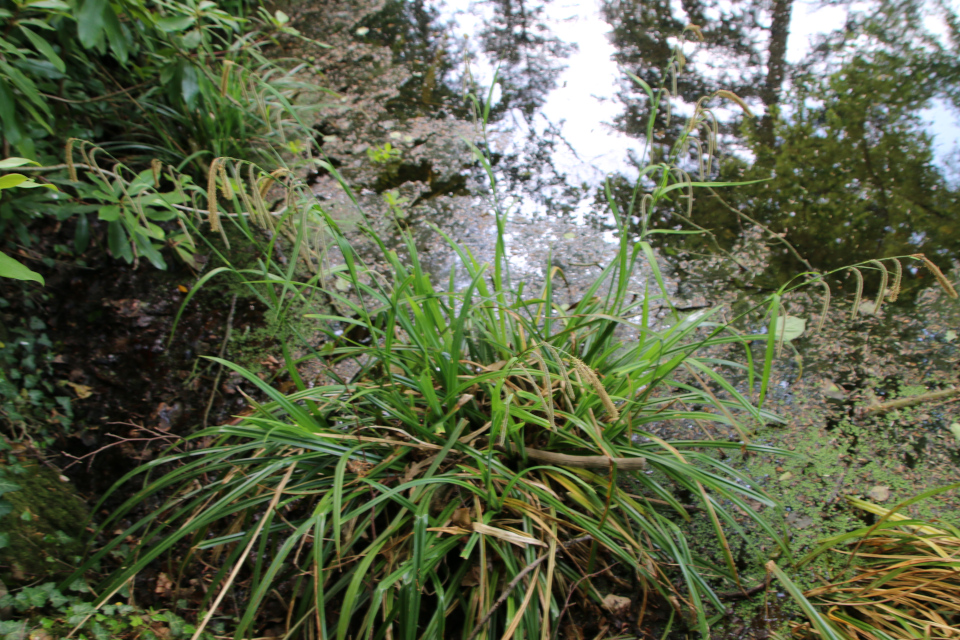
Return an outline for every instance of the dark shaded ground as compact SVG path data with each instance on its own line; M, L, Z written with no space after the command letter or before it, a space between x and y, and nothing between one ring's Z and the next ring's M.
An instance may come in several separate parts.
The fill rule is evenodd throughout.
M202 424L209 403L208 424L220 424L247 406L245 401L223 374L211 404L211 393L218 367L202 357L220 353L233 296L222 286L212 287L194 297L181 318L172 341L170 337L174 319L197 276L186 265L172 260L168 271L158 271L145 261L133 266L106 256L101 247L92 247L85 256L86 268L60 261L52 268L40 268L47 283L28 294L38 307L28 312L18 283L0 282L0 293L10 304L3 318L8 327L30 314L42 319L51 342L53 382L71 396L74 416L72 428L52 430L57 439L48 450L48 462L62 469L81 495L93 504L124 474L158 455L178 437L195 432ZM263 311L241 298L233 317L233 328L262 324ZM52 246L72 234L65 228L56 233L40 229L41 244L32 253L52 256ZM108 505L128 496L132 486L113 495Z

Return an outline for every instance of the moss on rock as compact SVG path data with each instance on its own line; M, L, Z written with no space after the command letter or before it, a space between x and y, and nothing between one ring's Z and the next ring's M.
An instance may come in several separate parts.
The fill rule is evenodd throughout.
M0 547L0 576L7 585L72 569L76 556L82 554L84 528L88 515L84 502L76 495L71 484L62 480L59 474L32 461L13 465L0 464Z

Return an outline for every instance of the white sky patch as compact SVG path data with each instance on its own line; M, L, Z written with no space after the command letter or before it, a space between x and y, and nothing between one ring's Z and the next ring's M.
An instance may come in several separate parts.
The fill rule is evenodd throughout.
M518 133L514 149L521 147L530 126L540 135L549 123L560 124L560 134L569 146L560 142L553 157L556 170L569 176L568 183L597 185L613 172L624 172L631 166L628 160L631 150L638 158L643 151L643 141L625 135L612 128L612 122L624 109L617 96L623 74L614 61L615 49L609 41L610 26L602 17L600 0L557 0L546 5L542 19L558 39L579 46L567 59L558 61L567 68L558 77L557 87L547 95L543 107L529 126L518 113L503 120L502 126ZM796 0L793 6L787 55L788 63L798 63L810 50L815 36L843 28L849 11L865 10L869 5L865 2L855 2L849 7L823 6L818 2ZM927 131L934 137L935 159L943 167L944 160L957 146L960 139L960 124L956 112L940 101L920 113L928 124ZM458 38L477 36L492 13L488 5L470 0L448 0L439 7L444 17L455 21L455 33ZM470 65L473 76L481 85L489 87L497 62L482 56ZM931 15L929 27L935 34L943 31L942 19ZM526 215L537 213L527 204L522 206ZM729 104L717 110L718 118L729 109ZM676 104L675 115L680 116L686 109ZM959 6L960 0L948 0ZM590 208L586 202L580 208ZM710 72L703 66L701 72Z
M933 150L935 161L941 166L945 165L947 158L955 152L960 144L960 115L944 99L936 99L926 108L920 111L919 116L926 124L926 129L933 137Z
M554 123L563 120L562 135L576 151L576 156L566 148L557 162L557 169L568 172L574 182L586 181L594 184L610 173L625 169L628 150L633 149L638 154L642 153L642 142L617 132L611 125L615 117L623 112L623 104L615 97L623 74L612 58L616 51L607 38L611 27L601 17L599 5L595 2L559 3L549 8L552 18L550 25L559 39L569 42L576 42L579 48L567 61L568 66L558 79L558 88L549 94L542 110L544 116Z
M791 63L799 63L811 49L811 42L816 36L842 28L845 24L848 13L847 7L841 6L823 6L818 2L801 1L795 0L793 5L787 51L787 60ZM863 4L859 3L856 7Z

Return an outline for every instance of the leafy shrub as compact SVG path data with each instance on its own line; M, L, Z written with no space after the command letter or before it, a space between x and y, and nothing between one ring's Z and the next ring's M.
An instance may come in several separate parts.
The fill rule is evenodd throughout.
M153 148L152 155L163 149L181 158L201 150L216 155L249 156L251 139L269 127L269 102L278 95L259 95L263 88L250 73L269 62L260 54L262 36L283 33L296 36L281 13L244 16L245 2L222 5L208 1L151 3L140 0L91 0L77 1L47 0L40 2L6 2L0 9L0 19L5 27L5 61L0 64L0 93L6 106L1 114L4 139L27 157L35 157L38 140L63 141L64 135L94 140L109 137L122 141L113 147L136 149Z
M45 445L56 432L71 427L73 415L71 401L67 389L57 385L53 364L56 353L46 331L46 325L37 316L29 316L18 326L5 327L0 336L0 415L3 419L7 437L33 439ZM9 305L5 300L0 299L0 309Z
M44 0L43 2L0 2L0 23L4 28L4 60L0 61L0 134L21 155L45 163L44 171L69 168L70 181L58 180L65 193L36 193L5 196L0 204L0 234L15 233L22 244L29 245L34 241L26 226L31 220L52 214L62 221L78 215L75 252L81 255L89 243L91 226L86 215L106 207L112 211L119 199L133 197L103 184L113 167L98 169L92 182L76 185L73 151L78 151L85 166L104 165L94 157L104 147L138 176L155 162L172 163L196 179L205 174L213 157L227 156L273 162L274 149L284 140L286 126L304 127L299 114L312 106L293 107L291 99L303 86L295 80L296 67L285 70L262 54L278 36L300 37L280 11L270 14L261 8L247 16L247 3L179 2L150 3L143 0ZM133 224L109 213L108 243L115 256L131 261L139 252L161 269L164 263L148 239L132 232ZM163 239L156 226L144 219L142 226L154 240ZM81 139L93 144L73 149L72 139ZM137 210L137 202L127 201L125 213ZM66 147L66 165L59 163Z
M0 635L5 640L24 640L29 632L29 638L53 638L71 635L79 640L166 640L192 637L196 629L171 611L146 610L129 604L117 603L94 607L89 600L89 588L81 581L73 583L63 594L53 582L27 587L0 598L0 608L8 608L16 612L16 619L0 621ZM210 640L214 637L205 632L199 637Z
M665 603L691 628L708 637L712 618L725 612L716 586L741 583L726 532L748 537L763 531L789 560L789 548L777 530L779 506L723 457L746 451L790 455L749 441L753 427L781 420L760 407L767 393L772 360L790 325L780 306L786 285L766 300L767 334L736 331L715 308L684 316L672 306L650 242L649 217L656 206L692 195L705 181L717 135L704 99L666 160L644 167L625 213L610 205L619 231L619 251L575 305L560 305L555 294L556 269L548 264L542 290L511 282L505 244L505 212L495 206L496 244L493 265L479 263L467 250L448 239L459 261L447 287L436 287L423 269L414 239L401 229L405 260L366 225L384 269L370 268L308 189L288 176L282 210L265 211L262 188L280 174L239 179L243 164L218 157L209 172L206 216L214 230L228 224L252 238L256 225L270 231L271 242L257 267L239 270L228 262L204 276L199 285L224 272L238 275L281 318L295 301L328 300L336 310L307 315L325 323L326 343L311 354L330 375L329 383L308 388L284 344L287 371L297 391L284 395L241 366L216 360L261 389L265 402L252 402L254 414L194 435L205 446L151 462L119 482L145 475L145 487L101 522L100 533L124 527L73 576L102 565L131 538L138 541L131 560L106 579L98 603L108 602L149 564L168 553L213 567L198 628L203 629L231 591L242 598L235 638L249 634L268 616L270 598L280 597L288 637L440 638L454 629L468 638L519 634L542 639L557 631L572 594L579 589L593 606L604 606L618 583ZM727 428L726 439L665 441L647 427L661 421L712 422ZM710 522L719 552L702 554L684 535L691 508ZM745 347L745 365L718 358L704 350L732 345ZM472 149L496 193L496 180L484 141ZM631 275L644 261L652 277L643 292L631 290ZM342 256L337 287L320 258L332 250ZM699 183L684 168L684 151L701 151ZM654 304L671 310L671 324L653 327ZM281 236L294 247L285 266L275 256ZM765 342L762 367L755 367L749 342ZM638 80L657 111L665 95ZM298 262L317 273L304 282L294 279ZM320 224L331 246L310 246L317 229ZM643 619L647 606L631 601L622 607ZM127 524L143 503L161 506ZM884 276L879 302L886 296L887 266L877 263ZM172 462L181 466L154 478L153 472ZM323 165L351 193L334 166ZM722 91L710 97L743 102ZM822 284L822 273L800 278ZM456 288L458 268L468 285ZM639 237L629 226L638 217ZM678 52L673 73L683 66Z
M671 305L645 232L636 240L624 221L635 213L614 211L620 230L619 252L575 306L555 302L554 269L548 268L543 291L531 294L522 282L511 288L504 242L504 212L496 209L497 235L494 265L481 264L451 240L469 286L436 288L423 270L413 239L405 233L406 262L374 235L387 273L372 271L307 189L293 184L282 216L253 213L259 185L236 180L224 191L233 204L251 213L224 218L241 230L300 219L286 234L294 242L292 255L310 258L308 224L318 219L344 261L341 274L348 291L327 284L324 269L304 283L293 280L296 258L285 268L273 260L272 244L258 269L236 270L229 263L204 278L231 271L245 278L278 315L294 299L330 299L340 311L310 315L326 324L327 342L315 357L332 373L340 363L354 363L354 373L308 389L289 358L287 368L299 391L285 396L239 366L219 361L257 386L268 400L237 424L207 429L195 435L212 443L201 450L154 461L120 482L174 461L183 465L148 484L101 524L101 531L113 531L136 506L176 491L94 554L80 572L101 563L131 536L140 541L134 559L103 584L103 603L163 553L189 554L217 569L202 605L211 617L232 587L247 594L236 638L251 632L270 593L281 593L287 609L288 633L320 637L443 637L445 628L462 628L468 637L521 629L528 638L549 636L565 598L579 587L598 606L608 595L602 574L628 580L644 593L659 594L691 626L707 637L711 614L724 611L714 586L739 580L724 528L747 536L738 519L744 515L790 554L774 527L778 505L714 452L771 451L748 440L752 427L779 419L751 403L718 369L744 370L751 393L758 378L751 359L743 366L697 354L705 348L765 339L770 358L775 336L743 335L716 321L719 308L683 317L674 310L672 326L651 329L651 305ZM740 435L732 440L662 440L645 427L663 420L711 420ZM721 558L700 555L686 541L681 524L691 517L679 496L689 496L714 527ZM659 176L643 209L697 184L671 164L656 164L647 173ZM645 260L659 286L631 292L630 274ZM211 227L221 225L213 170L208 195ZM708 120L700 104L686 135ZM488 158L475 147L476 157L496 185ZM229 178L217 164L221 186Z

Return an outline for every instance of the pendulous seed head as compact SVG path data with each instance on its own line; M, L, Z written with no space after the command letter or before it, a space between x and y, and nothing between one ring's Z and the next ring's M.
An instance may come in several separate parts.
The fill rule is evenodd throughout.
M948 296L955 299L959 297L957 292L952 283L946 277L935 263L934 263L922 253L912 255L915 258L920 259L923 263L933 274L939 284Z

